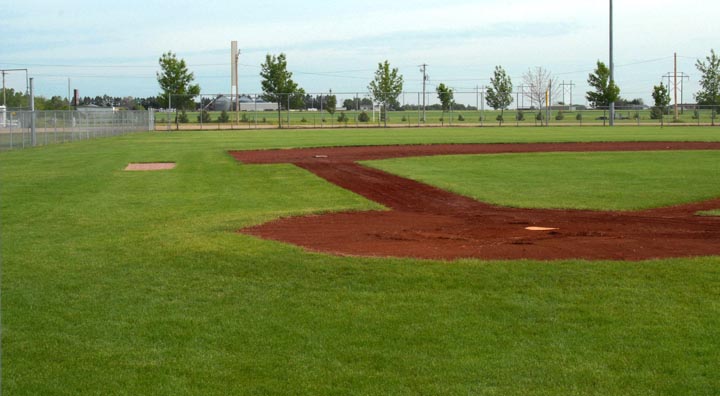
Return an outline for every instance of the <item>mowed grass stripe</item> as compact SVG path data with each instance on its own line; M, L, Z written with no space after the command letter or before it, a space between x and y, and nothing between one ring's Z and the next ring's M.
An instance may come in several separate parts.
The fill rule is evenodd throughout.
M720 151L665 151L660 152L541 153L521 154L440 156L382 160L365 162L366 164L486 202L505 206L529 208L560 208L606 210L638 210L693 202L720 197Z
M146 134L0 153L0 213L2 217L3 392L15 395L58 394L348 395L487 394L521 395L586 394L717 394L720 389L720 304L720 258L676 259L636 263L567 261L544 263L524 261L490 262L471 260L448 263L402 259L362 259L308 253L296 247L234 233L237 228L284 216L340 210L378 209L377 205L290 165L241 165L226 154L231 149L360 144L388 144L501 140L504 134L515 140L573 139L568 131L504 130L461 130L317 131ZM175 161L177 169L148 173L120 171L128 162ZM715 130L656 129L646 133L684 141L689 135L711 139ZM589 129L576 139L611 139L605 130Z

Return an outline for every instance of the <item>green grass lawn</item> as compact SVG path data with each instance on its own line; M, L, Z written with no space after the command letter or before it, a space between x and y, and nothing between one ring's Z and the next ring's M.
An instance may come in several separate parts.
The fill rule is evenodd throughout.
M226 150L340 145L528 141L685 140L720 140L718 129L679 128L555 129L428 129L148 133L0 153L0 203L2 251L2 390L9 395L155 395L159 394L234 395L569 395L716 395L720 390L720 257L631 262L434 261L337 257L305 252L299 248L235 233L236 229L283 216L329 211L378 209L377 205L290 165L240 165L228 155ZM121 171L128 162L177 161L175 170L143 173ZM688 153L687 161L701 161L705 153Z
M704 211L700 212L700 214L708 216L720 216L720 210L712 210L710 211Z
M720 151L678 152L663 152L542 153L495 155L440 156L394 159L365 162L369 165L489 203L506 206L532 208L550 208L630 210L645 209L699 201L720 197Z

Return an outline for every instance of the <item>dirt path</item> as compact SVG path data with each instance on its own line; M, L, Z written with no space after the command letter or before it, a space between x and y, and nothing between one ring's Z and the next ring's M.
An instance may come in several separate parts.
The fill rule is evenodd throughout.
M609 212L574 210L539 210L507 208L487 204L424 184L360 165L355 161L402 157L453 154L471 154L547 152L682 150L720 150L720 143L670 142L626 143L492 144L345 147L281 150L243 151L230 152L237 159L246 164L277 163L292 163L342 187L388 207L389 211L347 212L279 219L259 226L242 229L242 233L295 244L311 250L344 255L409 257L440 259L476 258L493 259L565 259L569 258L639 260L651 258L720 255L720 217L702 217L694 215L696 211L720 208L720 198L699 203L633 212ZM550 227L558 230L538 231L525 230L531 226Z

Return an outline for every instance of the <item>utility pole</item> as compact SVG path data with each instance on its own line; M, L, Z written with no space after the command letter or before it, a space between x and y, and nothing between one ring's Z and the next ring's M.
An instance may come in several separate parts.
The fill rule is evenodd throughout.
M609 38L609 49L610 81L614 83L614 68L613 45L613 1L609 0ZM609 125L614 127L615 109L615 103L614 101L610 103L610 120Z
M5 77L6 71L4 70L1 71L2 75L2 80L3 98L3 106L6 106L6 96L5 87L6 89L5 82Z
M679 116L678 115L678 93L677 72L677 53L674 53L674 107L674 121L678 121Z
M423 64L419 66L421 67L420 71L422 72L423 76L423 80L422 105L422 121L426 123L426 114L425 109L426 105L425 100L426 102L426 83L428 79L427 73L426 72L427 64Z
M240 51L237 47L237 41L233 40L231 43L231 99L232 101L233 89L234 86L235 104L236 124L239 124L239 97L238 74L238 63Z
M684 101L684 80L687 79L689 80L689 76L684 73L681 72L679 78L680 76L680 95L681 97L680 102L681 106L680 111L681 114L684 114L684 108L685 110Z

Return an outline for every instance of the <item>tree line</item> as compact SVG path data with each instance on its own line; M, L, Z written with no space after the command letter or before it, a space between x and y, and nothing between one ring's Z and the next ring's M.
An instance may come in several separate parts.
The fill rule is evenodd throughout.
M112 97L106 94L101 96L99 95L94 97L86 96L79 98L79 105L93 105L103 107L113 107L131 110L146 110L150 108L161 109L159 102L156 97L142 98L135 98L131 96L121 97ZM35 110L69 110L73 108L70 102L65 97L57 96L53 96L49 98L39 95L35 97ZM20 91L17 91L12 88L6 88L5 93L6 103L3 103L10 109L30 109L29 95ZM0 105L3 105L2 100L2 89L0 89Z
M79 104L131 109L172 108L183 111L196 108L195 99L200 93L200 86L193 83L195 74L189 71L184 60L169 51L159 58L160 71L155 74L162 91L156 96L144 98L103 96L82 97ZM260 72L263 100L277 104L278 122L282 127L281 110L293 109L321 108L333 115L338 107L336 95L309 95L292 79L293 73L288 70L286 54L282 53L278 55L267 55ZM386 60L379 63L374 77L367 86L369 97L346 99L341 106L347 111L379 105L381 120L386 120L386 111L420 109L419 105L400 105L398 98L403 89L403 76ZM595 69L589 74L587 82L592 89L585 96L592 108L605 108L611 103L621 106L644 106L641 99L624 100L620 95L621 89L610 77L610 71L604 62L597 61ZM530 68L522 77L523 83L520 90L524 97L528 96L532 107L539 109L545 107L549 98L558 98L560 87L557 78L549 71L542 67ZM706 60L697 60L696 67L701 74L699 91L695 96L698 105L720 106L720 59L712 49ZM513 102L513 82L502 66L498 65L494 70L485 93L485 101L491 108L502 111L497 120L502 122L503 113ZM440 104L424 107L431 110L474 109L454 102L454 90L442 82L435 89ZM660 117L666 113L670 101L669 88L660 83L652 88L652 117ZM35 107L39 110L62 110L72 108L65 97L55 96L49 98L35 96ZM4 93L7 108L30 108L27 94L8 88ZM212 100L203 97L202 103L204 109Z

